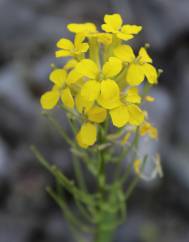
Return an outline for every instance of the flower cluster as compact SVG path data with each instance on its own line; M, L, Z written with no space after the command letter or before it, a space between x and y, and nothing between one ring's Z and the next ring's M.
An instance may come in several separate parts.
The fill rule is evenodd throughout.
M157 84L158 74L156 68L152 65L152 60L147 51L147 47L141 47L136 55L131 45L126 42L132 39L142 30L141 26L124 24L119 14L105 15L104 16L104 23L101 27L104 32L99 32L94 23L72 24L68 24L68 30L76 35L73 42L65 38L60 39L57 43L57 50L55 54L57 58L69 57L67 62L62 68L54 68L50 74L49 78L53 85L51 90L44 93L41 97L41 104L43 109L50 110L60 103L67 109L78 114L82 123L76 136L76 140L80 147L85 148L93 145L97 141L98 129L99 125L111 119L113 126L120 128L127 126L140 127L140 132L142 136L147 134L152 138L157 138L157 130L148 122L146 113L141 107L143 100L153 102L153 98L144 94L142 87L147 84L152 85Z

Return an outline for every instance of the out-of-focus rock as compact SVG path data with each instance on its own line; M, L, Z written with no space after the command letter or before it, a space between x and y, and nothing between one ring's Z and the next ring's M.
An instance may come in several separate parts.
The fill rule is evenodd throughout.
M0 181L3 177L4 178L6 179L9 173L10 165L10 151L7 146L5 142L0 138Z
M22 65L9 65L0 72L0 80L1 78L0 86L0 110L1 114L0 125L2 133L2 137L7 141L8 141L10 145L17 145L22 137L28 137L29 134L31 134L33 124L36 123L39 112L39 106L32 97L31 93L30 93L26 83L23 78L22 73Z
M71 242L73 239L70 232L68 234L69 229L68 224L63 220L61 212L57 211L60 213L55 213L48 217L48 220L44 229L45 231L46 236L49 240L50 241L63 242L61 241Z
M146 103L145 107L149 114L150 121L157 127L159 132L161 141L165 139L169 136L170 130L171 129L170 124L172 117L174 109L174 103L175 101L168 91L167 90L160 87L156 87L151 89L150 95L152 95L155 99L156 100L152 103Z
M0 241L4 242L8 242L12 241L17 242L26 242L29 235L31 231L31 227L33 226L33 222L35 221L32 221L31 217L22 217L14 216L10 214L1 214L0 217Z
M28 90L27 84L23 79L23 68L24 66L20 63L12 63L14 64L8 66L2 70L0 72L0 80L1 78L0 87L0 102L2 103L4 99L5 101L10 103L14 106L20 109L20 111L27 114L28 115L35 115L36 106L34 101Z
M157 154L161 152L161 147L163 147L169 137L170 131L170 123L173 113L173 104L171 96L169 95L167 91L161 88L157 88L152 89L150 94L155 98L155 102L151 103L146 103L143 108L148 111L149 115L150 121L158 130L159 135L159 139L156 141L147 136L141 137L138 150L138 158L141 158L148 154L148 158L145 165L144 174L144 178L148 181L140 184L145 187L149 187L153 188L155 185L159 184L159 177L161 177L161 169L155 173L155 169L158 169L157 163ZM158 179L153 180L157 175Z
M162 147L162 151L165 161L166 161L166 165L171 172L172 175L176 177L177 181L182 185L182 187L189 189L189 154L188 149L186 149L172 145L165 145L163 149ZM183 195L186 196L186 194Z
M179 1L175 0L169 1L171 0L131 0L119 2L112 0L112 4L116 10L122 14L129 21L139 23L144 27L144 39L153 45L153 47L160 50L167 46L171 42L181 33L186 31L189 27L189 17L188 13L189 3L187 0L183 0Z
M65 7L65 16L70 20L76 22L80 22L84 20L91 21L99 22L99 19L102 19L104 15L112 11L111 1L110 0L104 1L96 0L98 1L90 1L84 0L76 1L78 0L73 0L71 5L69 1L66 2ZM100 9L99 7L100 4Z
M189 51L186 47L180 49L177 54L176 62L179 70L178 77L178 82L176 94L177 104L176 108L175 113L174 127L177 139L176 143L181 143L181 145L187 149L189 145L189 107L188 103L189 95L189 63L188 59Z

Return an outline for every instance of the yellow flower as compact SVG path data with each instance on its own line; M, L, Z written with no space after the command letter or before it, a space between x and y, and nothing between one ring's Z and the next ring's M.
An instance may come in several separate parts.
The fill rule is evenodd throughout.
M42 95L40 100L42 108L48 110L53 109L57 104L59 100L60 99L61 99L64 105L68 108L73 108L74 106L74 101L70 88L65 86L66 79L67 75L66 71L62 69L57 69L53 71L52 71L49 77L50 81L53 82L54 85L51 90L47 92Z
M58 41L56 46L62 50L55 51L57 52L55 54L57 58L62 57L72 56L76 56L86 52L89 48L89 47L88 43L83 43L85 36L84 35L79 33L80 34L76 34L74 41L74 43L68 39L63 38Z
M133 25L123 25L122 27L123 21L120 15L118 14L113 14L111 15L105 15L104 20L105 24L104 24L101 26L104 31L110 33L116 34L116 35L119 39L126 40L124 41L134 38L134 35L139 33L142 29L142 27L141 26Z
M86 111L93 105L95 101L102 107L106 109L111 109L117 107L121 105L120 98L120 92L119 87L116 83L115 81L108 79L101 82L99 82L94 80L90 80L85 83L81 88L80 92L77 97L76 100L76 106L80 112L85 111Z
M102 106L104 108L110 110L110 114L112 121L113 125L117 127L122 127L129 123L132 125L136 125L137 126L141 124L143 122L144 118L144 114L142 110L137 106L133 104L129 104L129 105L123 103L120 99L120 91L119 87L115 81L111 80L105 80L101 82L100 95L98 99L97 100L98 104Z
M104 79L113 77L117 75L121 70L122 68L122 64L120 60L118 58L114 57L110 57L108 61L105 63L104 64L102 68L102 71L100 70L95 62L89 59L83 59L76 67L77 72L84 76L92 79L97 80L99 79L99 74L100 76L101 72Z
M81 127L76 137L76 139L79 145L83 148L88 148L88 147L93 145L96 141L97 137L97 129L96 125L93 124L89 122L85 123L81 126Z
M144 120L144 114L142 110L137 106L133 104L127 105L126 105L123 104L118 107L111 110L110 109L110 114L112 121L113 125L119 128L124 126L128 124L134 125L135 126L139 126Z
M112 43L112 34L108 33L104 33L98 32L96 27L95 24L91 23L86 23L82 24L72 23L73 24L68 24L67 28L72 32L75 33L81 33L83 34L90 39L91 38L97 38L98 42L104 44L104 45L108 45Z
M108 109L112 109L117 107L121 105L120 96L120 91L119 87L115 81L109 79L107 80L103 80L100 85L100 95L97 101L103 108Z
M121 70L122 66L121 62L118 58L112 57L103 65L102 70L101 72L98 68L98 67L95 62L89 59L84 59L76 66L75 71L81 75L89 78L92 79L85 82L82 86L80 92L77 96L76 101L76 106L79 112L87 111L89 107L91 107L94 103L96 100L103 108L107 108L110 109L120 104L119 97L119 88L117 84L113 81L108 79L101 82L98 81L100 75L102 74L102 76L106 78L117 75Z
M140 85L144 80L145 76L146 77L149 83L152 84L156 84L158 76L157 72L155 68L152 64L152 60L148 54L145 48L140 48L138 56L136 57L132 49L129 45L119 45L114 51L115 56L117 57L124 62L128 63L129 64L126 76L126 81L127 81L129 85L134 86Z
M158 131L152 124L148 122L144 122L140 127L140 135L143 136L148 135L153 139L157 140L158 138Z

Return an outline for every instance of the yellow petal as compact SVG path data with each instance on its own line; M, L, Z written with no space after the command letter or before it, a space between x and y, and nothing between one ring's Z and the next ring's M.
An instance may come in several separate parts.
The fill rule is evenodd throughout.
M157 128L156 128L152 126L149 132L149 136L153 139L157 140L158 138L158 132Z
M64 69L67 70L73 69L78 63L78 61L74 59L69 60L64 66Z
M111 80L105 80L101 82L101 93L97 101L103 107L107 109L110 109L115 108L121 105L120 98L120 91L119 87L115 81Z
M40 102L43 109L49 110L54 108L58 102L60 96L59 91L55 91L51 90L53 91L49 91L45 93L41 96Z
M101 123L104 122L105 118L106 120L107 113L106 109L102 108L98 106L95 106L91 108L87 113L88 119L93 122L97 123Z
M122 19L120 15L121 14L113 14L111 15L106 15L104 16L104 20L105 24L102 25L102 29L107 32L109 32L116 33L121 27L122 23Z
M74 46L72 42L68 39L63 38L59 40L56 45L58 48L65 50L73 50L74 48Z
M115 97L119 97L120 93L120 90L118 85L115 81L111 80L107 79L109 80L103 80L101 83L101 96L105 99L110 99Z
M151 58L148 54L145 48L143 47L141 47L139 51L140 63L143 63L141 64L146 63L152 63L152 59Z
M88 148L88 145L84 144L82 139L81 136L80 132L78 132L76 136L76 140L78 144L80 147L85 149Z
M77 33L89 33L96 32L96 28L95 24L91 23L86 23L82 24L72 23L73 24L68 24L67 27L70 32Z
M134 160L133 163L133 167L136 174L139 175L141 174L141 171L142 161L138 159L136 160Z
M142 26L132 25L124 25L121 30L121 32L128 34L135 35L133 34L137 34L142 30Z
M96 142L97 136L97 129L96 125L93 124L89 122L85 123L84 123L80 129L78 134L79 134L77 138L79 139L79 145L80 143L86 146L90 146L94 144Z
M127 102L134 103L139 103L137 104L141 103L141 98L138 92L138 89L134 87L130 88L127 92L126 99Z
M137 106L133 104L129 105L127 107L129 114L129 122L131 125L135 125L137 126L141 124L144 120L144 112Z
M128 141L131 136L131 132L129 132L127 133L126 134L123 138L122 137L121 144L125 145Z
M121 39L126 41L131 39L134 38L134 35L139 33L142 29L142 27L141 26L133 25L124 25L121 29L121 31L117 33L117 37Z
M158 75L156 70L155 67L150 64L149 64L145 63L147 64L142 65L143 71L149 83L153 85L153 84L157 84Z
M92 107L94 102L92 101L88 101L82 97L80 93L76 96L76 101L75 99L76 104L76 108L79 113L87 112Z
M153 139L157 139L158 137L158 131L152 124L148 122L144 122L140 127L139 132L140 130L140 135L143 136L148 135Z
M97 99L98 104L105 108L106 109L111 109L121 106L119 105L123 105L122 104L120 100L119 97L111 99L105 99L101 97L103 96L100 96L98 100Z
M119 128L124 126L128 123L129 119L129 113L126 106L122 105L124 106L121 106L110 111L110 115L112 120L113 125Z
M65 70L61 69L57 69L53 70L49 76L50 81L52 81L56 86L61 87L62 87L65 82L67 74Z
M108 61L103 65L103 67L102 71L105 78L108 78L116 76L121 70L122 68L122 64L120 60L121 59L119 59L115 57L110 57Z
M135 55L131 46L127 45L121 45L117 47L114 51L114 55L124 62L130 62L128 63L132 62L135 59Z
M91 81L88 81L82 86L81 91L81 96L88 101L95 101L99 95L100 93L100 83L94 80L89 80Z
M65 106L66 107L72 109L74 108L74 101L73 97L69 88L65 88L61 93L61 99L63 103Z
M141 84L144 80L145 75L144 77L143 67L141 65L137 64L130 64L127 71L126 80L129 84L129 85L133 86L137 86Z
M82 76L81 74L76 71L76 68L74 68L74 69L70 71L67 77L66 82L68 85L76 83Z
M155 100L155 98L151 96L147 95L149 96L145 96L145 100L148 102L154 102Z
M76 71L82 75L92 79L96 79L98 72L99 72L96 63L89 59L83 59L76 67Z
M55 52L56 59L57 58L65 57L72 56L73 56L73 53L69 52L71 51L65 50L59 50Z
M140 130L140 135L143 136L147 134L149 130L150 126L150 123L146 122L144 122L140 127L139 132Z
M127 41L134 38L134 35L121 32L119 32L115 35L120 39L126 41Z

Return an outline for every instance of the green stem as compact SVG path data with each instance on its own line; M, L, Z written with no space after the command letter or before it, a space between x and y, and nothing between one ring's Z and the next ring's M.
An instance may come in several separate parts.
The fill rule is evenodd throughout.
M98 180L99 189L101 194L103 195L104 191L105 179L105 163L104 150L100 150L98 151L99 153L99 160L100 164L99 165ZM103 132L103 128L101 127L100 126L99 139L99 140L102 145L105 138L105 134Z
M99 218L98 222L97 220L95 232L94 242L110 242L112 241L113 233L115 228L111 225L114 223L115 219L115 213L111 213L108 211L104 210L104 208L108 203L110 204L111 202L106 193L106 188L105 190L106 182L105 166L106 162L104 152L104 150L99 150L99 163L100 161L98 176L98 187L101 199L100 198L98 206L99 210L98 211L100 220ZM104 127L100 127L99 138L100 143L103 144L104 140L106 139L106 135L107 129Z
M100 68L100 64L99 51L99 44L96 39L96 38L91 37L89 40L90 50L89 48L89 53L90 59L91 59L97 64L98 68Z
M49 120L52 125L58 132L66 142L72 146L75 146L74 142L70 139L66 133L61 125L57 122L53 116L46 112L43 112L43 115Z
M65 216L71 225L76 229L80 231L81 230L85 232L93 232L93 230L92 228L88 226L83 223L82 222L82 221L77 218L67 205L63 198L59 197L52 189L48 187L47 190L47 191L51 196L57 203L60 207L64 213Z
M102 225L98 225L96 229L95 238L94 237L94 242L111 242L113 239L113 235L114 231L112 229L110 230L105 230L100 226Z
M134 139L130 147L132 148L129 150L134 149L135 149L134 154L132 160L135 160L136 158L137 153L136 151L138 147L139 139L139 129L137 128ZM120 182L123 184L127 179L130 173L132 165L132 163L131 161L128 165L126 170L122 177L121 176Z
M115 174L115 176L116 180L119 176L122 169L121 162L133 148L138 146L139 133L139 129L137 129L135 135L135 136L132 143L125 149L123 151L119 157L118 157L117 161L118 165L117 163L117 168ZM125 173L124 177L127 177L127 175L130 171L129 166L128 164L128 167L126 171L126 175Z
M55 166L51 166L48 162L39 151L35 146L31 146L31 149L33 153L34 153L38 161L52 174L55 178L59 180L60 185L64 187L70 193L76 198L86 205L94 206L96 205L95 201L96 203L95 199L97 195L95 193L94 196L93 196L79 189L75 186L74 182L70 180Z
M81 167L79 159L77 159L73 154L72 162L76 178L77 182L78 182L78 186L84 191L87 191L86 183L85 182L83 173Z
M76 158L76 155L72 154L72 162L76 179L80 188L84 191L87 191L86 183L85 182L84 177L81 166L79 158ZM75 124L74 120L73 120L68 116L70 115L67 115L68 121L72 130L72 131L75 136L77 132L77 128Z

